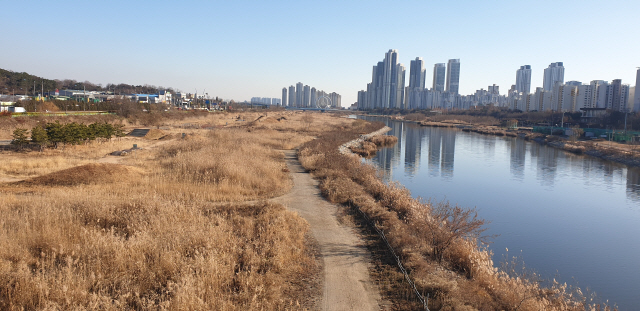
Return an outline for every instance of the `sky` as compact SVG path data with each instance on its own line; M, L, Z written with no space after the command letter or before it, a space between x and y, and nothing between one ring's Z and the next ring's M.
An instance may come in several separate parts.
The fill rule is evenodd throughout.
M252 97L281 97L281 88L301 82L323 91L341 93L343 107L356 101L358 92L371 82L372 68L390 48L398 50L400 62L407 68L406 78L408 83L410 60L422 56L427 70L427 88L432 84L433 63L447 63L448 59L460 59L460 94L467 95L493 84L499 85L501 94L505 94L515 80L516 70L522 65L532 65L532 91L543 83L543 69L553 62L565 62L565 81L620 80L635 86L636 67L640 65L640 1L545 1L331 1L162 1L69 1L3 1L0 22L0 68L20 72L25 72L49 79L71 79L99 84L116 83L170 87L186 92L196 92L238 101L248 100Z

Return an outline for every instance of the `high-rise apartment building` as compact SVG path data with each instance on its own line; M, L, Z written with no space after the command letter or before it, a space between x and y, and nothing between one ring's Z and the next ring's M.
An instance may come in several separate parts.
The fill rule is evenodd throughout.
M310 107L316 108L318 106L316 105L317 97L316 88L314 87L311 88L310 99Z
M611 89L612 94L611 97L612 100L611 109L615 111L625 112L627 111L627 107L629 92L629 85L623 85L621 79L614 79L611 84L612 88Z
M421 57L416 57L416 59L411 61L410 66L410 74L409 85L406 89L405 96L406 103L405 108L410 109L415 109L419 108L420 102L420 97L425 87L426 71L424 67L424 62Z
M397 50L389 50L385 55L385 59L373 67L372 82L367 87L367 102L368 108L403 108L404 99L405 69L403 65L398 63L398 54Z
M458 94L459 90L460 66L460 59L449 59L447 68L446 87L446 92L452 93L454 94Z
M517 70L516 75L516 91L520 93L526 94L530 94L531 82L531 66L529 65L523 65Z
M640 88L639 90L640 82L640 68L638 68L637 72L635 88L634 101L634 111L636 112L640 112Z
M564 70L563 62L558 62L554 63L551 63L548 68L544 69L543 88L546 91L553 91L554 86L556 82L560 82L560 84L564 84Z
M303 105L300 107L304 107L306 108L310 107L310 95L311 97L310 86L308 85L304 85L303 92Z
M410 62L410 71L409 88L419 88L424 89L425 85L426 74L426 70L424 66L424 62L421 57L416 57L416 59Z
M288 106L291 107L296 107L296 95L295 88L292 84L289 88L289 95Z
M287 88L283 86L282 93L281 105L285 107L287 106Z
M445 86L446 68L446 64L444 63L436 63L434 66L433 77L432 90L435 91L444 92Z
M304 92L304 88L303 83L299 82L296 85L296 103L295 107L305 107L303 106Z

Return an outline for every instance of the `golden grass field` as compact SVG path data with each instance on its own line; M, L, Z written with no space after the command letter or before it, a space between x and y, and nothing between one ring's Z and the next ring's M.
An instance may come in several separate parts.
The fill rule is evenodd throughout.
M304 309L313 308L310 298L318 294L309 290L306 280L318 276L317 260L310 247L306 221L279 205L265 200L286 193L292 184L280 150L294 148L331 127L350 125L350 120L317 114L303 120L302 113L281 112L277 113L246 113L240 116L227 113L200 115L175 121L164 120L152 136L158 140L128 137L105 142L38 151L1 153L0 188L0 309L5 310L265 310ZM134 143L142 149L123 157L108 156L110 152L131 148Z

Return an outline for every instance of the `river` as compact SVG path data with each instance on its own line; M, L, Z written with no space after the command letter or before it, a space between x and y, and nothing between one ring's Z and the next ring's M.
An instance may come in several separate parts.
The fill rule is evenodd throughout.
M496 267L506 257L521 256L527 268L535 271L547 279L556 279L597 293L602 301L614 302L623 310L636 310L640 308L640 192L640 169L581 155L577 155L518 138L489 136L448 128L422 127L413 123L374 118L385 123L393 129L388 134L398 137L398 145L380 150L372 160L384 173L386 181L397 181L409 189L414 197L429 198L439 201L446 200L464 207L476 207L480 217L488 221L486 234L498 234L490 246Z

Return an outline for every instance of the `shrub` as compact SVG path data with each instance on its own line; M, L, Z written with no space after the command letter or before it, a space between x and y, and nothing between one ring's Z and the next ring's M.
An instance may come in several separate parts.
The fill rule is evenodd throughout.
M13 139L11 142L11 144L16 146L21 149L22 148L29 143L29 142L27 138L28 129L18 128L13 131Z

